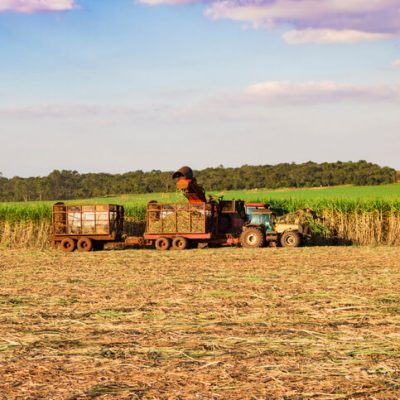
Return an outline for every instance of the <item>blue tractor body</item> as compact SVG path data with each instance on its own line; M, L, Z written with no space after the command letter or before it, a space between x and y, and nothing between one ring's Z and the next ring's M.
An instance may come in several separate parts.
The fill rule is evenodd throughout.
M256 226L261 228L265 233L273 231L274 219L274 215L270 209L269 209L267 204L261 203L249 203L245 205L246 219L246 226Z

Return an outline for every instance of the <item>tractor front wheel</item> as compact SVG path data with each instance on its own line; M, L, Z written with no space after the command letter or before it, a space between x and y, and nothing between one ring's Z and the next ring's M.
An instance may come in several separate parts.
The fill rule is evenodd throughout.
M287 231L282 234L280 241L282 246L285 247L299 247L301 243L301 237L299 233L295 231Z
M247 248L258 248L263 247L265 242L265 238L263 233L260 229L256 228L248 228L241 234L240 241L242 247Z

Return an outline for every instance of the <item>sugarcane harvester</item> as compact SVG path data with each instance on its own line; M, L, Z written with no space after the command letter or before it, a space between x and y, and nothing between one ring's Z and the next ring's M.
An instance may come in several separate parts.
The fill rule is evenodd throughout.
M198 184L191 168L186 166L181 168L173 174L172 178L177 180L176 187L188 200L188 204L163 204L155 202L150 202L147 207L145 240L154 241L156 249L165 250L171 248L181 250L200 243L212 245L232 245L239 244L243 247L252 248L262 247L266 245L274 246L280 244L285 247L298 247L302 242L304 230L302 224L281 224L276 222L275 215L266 203L246 203L241 200L231 200L215 199L211 196L207 199L204 188Z

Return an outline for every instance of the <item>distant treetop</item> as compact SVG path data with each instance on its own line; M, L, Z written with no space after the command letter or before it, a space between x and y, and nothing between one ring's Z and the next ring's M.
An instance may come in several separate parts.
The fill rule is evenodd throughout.
M362 160L357 162L316 163L310 161L302 164L290 163L283 163L275 165L262 165L254 166L246 165L236 168L226 168L221 165L215 168L208 168L194 172L198 182L208 191L252 189L270 188L268 189L331 186L348 184L359 185L376 185L395 182L399 180L400 174L393 169ZM76 171L55 170L47 176L26 178L15 177L10 179L0 176L0 201L17 201L40 200L71 199L86 198L121 194L163 192L171 192L175 190L175 184L171 177L173 171L164 171L154 170L150 172L144 172L140 170L119 174L95 173L80 174Z

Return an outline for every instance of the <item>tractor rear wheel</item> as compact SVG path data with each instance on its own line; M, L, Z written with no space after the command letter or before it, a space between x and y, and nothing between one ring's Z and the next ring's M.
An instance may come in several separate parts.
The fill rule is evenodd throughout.
M175 250L184 250L188 248L189 246L189 240L184 237L177 237L173 239L172 244L172 248Z
M60 249L64 252L72 252L75 250L76 246L76 245L75 241L71 238L63 238L60 244Z
M87 252L92 250L93 248L93 241L89 238L83 237L78 240L77 247L78 251L83 252Z
M171 244L170 239L165 237L159 237L161 238L157 238L155 242L155 247L157 250L161 250L164 251L169 249Z
M283 247L299 247L301 243L301 237L299 233L295 231L287 231L283 233L281 237L280 242Z
M240 242L243 248L258 248L263 247L265 242L265 238L263 232L258 228L253 227L255 228L249 228L242 232L240 239Z

